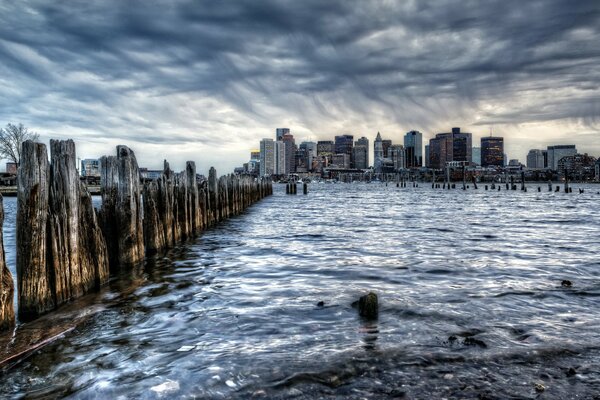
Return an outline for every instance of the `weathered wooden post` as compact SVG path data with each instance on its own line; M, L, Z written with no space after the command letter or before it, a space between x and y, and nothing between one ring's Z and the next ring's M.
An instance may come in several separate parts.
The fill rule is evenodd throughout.
M3 241L3 231L2 231L4 220L3 198L1 194L0 197L0 332L14 326L15 322L15 318L13 301L14 293L14 285L12 276L6 265L5 255Z
M49 187L48 181L49 169L46 145L27 140L22 146L21 159L17 180L17 233L17 284L18 288L19 318L23 320L29 320L51 310L55 307L55 301L51 289L51 277L47 265L48 246L47 234Z
M308 194L308 185L305 181L303 184L303 194L306 195Z
M143 260L144 255L143 220L141 202L141 190L139 169L134 152L126 146L118 145L116 156L104 156L100 158L101 170L101 183L102 207L100 212L103 231L106 239L112 268L117 268L122 265L130 265Z

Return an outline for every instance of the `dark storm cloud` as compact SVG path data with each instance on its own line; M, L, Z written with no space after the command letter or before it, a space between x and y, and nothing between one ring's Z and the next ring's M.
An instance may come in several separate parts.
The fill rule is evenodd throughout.
M600 3L596 1L433 1L429 2L357 1L149 1L0 1L0 122L20 120L47 131L80 129L143 143L201 143L214 146L223 141L253 147L230 137L248 130L248 142L270 134L279 121L292 120L319 135L324 128L353 126L359 120L396 127L400 131L415 128L432 131L452 121L461 120L473 126L574 121L585 126L587 132L599 130Z

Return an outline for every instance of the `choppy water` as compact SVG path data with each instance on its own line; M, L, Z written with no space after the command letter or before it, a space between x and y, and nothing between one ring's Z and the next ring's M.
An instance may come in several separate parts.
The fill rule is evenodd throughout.
M128 280L115 281L92 301L105 306L84 324L0 377L0 397L149 398L511 398L592 398L600 392L600 218L597 212L600 186L588 186L585 194L530 192L442 191L423 187L399 189L381 184L311 185L309 195L286 196L278 185L275 194L202 236L163 255L150 259ZM376 322L361 321L351 303L371 289L380 295L380 316ZM14 267L14 227L9 224L15 200L4 199L8 214L5 235L9 263ZM570 288L560 286L566 278L574 283ZM544 385L544 393L536 392L534 384Z

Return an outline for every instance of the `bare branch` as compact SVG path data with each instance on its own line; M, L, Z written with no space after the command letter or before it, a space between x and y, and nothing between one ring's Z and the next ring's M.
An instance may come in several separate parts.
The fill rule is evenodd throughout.
M16 125L9 123L4 129L0 129L0 157L5 158L17 164L18 165L20 161L21 149L23 142L30 140L36 141L39 140L39 136L36 132L30 131L22 124Z

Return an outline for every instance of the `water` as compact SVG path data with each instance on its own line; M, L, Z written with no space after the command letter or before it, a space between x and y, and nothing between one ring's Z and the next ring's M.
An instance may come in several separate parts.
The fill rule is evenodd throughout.
M0 397L147 398L441 398L538 398L535 385L544 385L544 398L591 398L600 392L600 290L599 267L600 227L598 186L588 186L585 194L523 192L445 191L424 187L399 189L381 184L312 184L309 195L285 196L283 186L275 186L275 194L193 241L149 260L128 278L115 281L99 295L84 301L100 309L74 330L0 377ZM378 321L363 321L351 304L371 289L381 298ZM14 265L13 200L5 198L7 259ZM560 286L566 278L574 283L570 288Z

